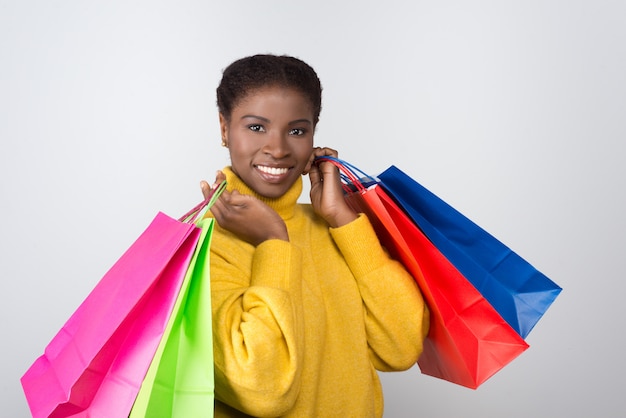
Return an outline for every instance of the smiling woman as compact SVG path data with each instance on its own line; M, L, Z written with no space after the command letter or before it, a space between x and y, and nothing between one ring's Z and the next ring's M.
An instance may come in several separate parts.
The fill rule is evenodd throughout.
M273 198L280 197L299 179L309 161L313 149L314 119L313 110L309 100L296 89L277 86L270 86L253 91L233 109L229 119L220 114L220 122L223 140L230 151L232 170L257 193L265 197Z
M214 343L216 416L265 416L308 417L340 416L381 417L383 412L382 390L376 370L405 370L417 362L429 324L428 311L413 278L383 250L366 216L356 213L345 203L339 173L331 163L314 163L315 158L322 155L339 156L334 149L314 147L314 135L321 108L321 85L315 71L307 64L291 56L257 55L239 60L227 67L217 91L222 143L229 151L232 165L217 173L216 184L226 179L228 187L206 216L214 216L218 225L213 235L211 249L211 278ZM311 204L298 204L304 174L309 174ZM203 191L207 196L211 187L203 181Z

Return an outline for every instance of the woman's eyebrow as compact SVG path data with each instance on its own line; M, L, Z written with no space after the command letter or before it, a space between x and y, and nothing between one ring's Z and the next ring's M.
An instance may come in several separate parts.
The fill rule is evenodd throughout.
M260 120L264 122L268 123L271 121L268 119L260 116L249 114L241 117L242 120L247 118L251 118Z
M241 120L248 119L256 119L262 121L266 123L271 123L270 119L261 116L250 114L249 114L241 116ZM301 118L303 119L297 119L289 122L289 125L293 125L303 123L305 123L309 125L312 125L312 121L306 118Z
M303 118L301 119L299 119L289 122L289 125L293 125L297 124L304 123L311 125L312 125L312 123L309 119Z

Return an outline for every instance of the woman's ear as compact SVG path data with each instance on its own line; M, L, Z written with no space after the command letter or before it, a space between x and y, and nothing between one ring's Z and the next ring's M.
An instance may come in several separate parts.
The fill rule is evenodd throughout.
M219 119L221 136L222 146L227 147L228 147L228 122L225 116L220 112L219 115Z

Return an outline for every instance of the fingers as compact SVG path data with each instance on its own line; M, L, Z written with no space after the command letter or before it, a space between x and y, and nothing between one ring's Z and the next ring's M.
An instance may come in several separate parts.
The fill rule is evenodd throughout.
M322 148L317 147L312 151L308 166L308 172L312 188L314 187L318 187L325 181L331 181L339 184L340 180L337 167L331 163L326 161L314 162L317 157L328 156L338 158L338 152L331 148L326 147Z
M216 179L212 186L211 185L211 189L214 189L219 186L222 182L226 180L226 177L224 173L220 170L219 169L216 173Z
M338 158L338 152L331 148L325 147L323 148L319 148L319 150L316 154L316 157L323 156L329 156L333 157Z
M200 186L204 199L208 199L212 191L216 189L222 182L226 180L225 174L221 171L216 171L216 177L215 182L210 186L207 181L203 180L200 182Z
M312 168L317 167L319 172L320 170L321 179L323 182L326 176L334 176L338 171L334 164L330 163L326 161L322 161L317 163L313 162ZM333 149L325 147L326 148L318 148L314 154L314 158L320 157L327 156L338 158L338 152Z
M211 188L208 183L204 180L203 179L200 183L201 190L205 200L210 196Z
M231 193L224 191L214 203L210 209L211 212L219 224L222 224L223 221L228 215L231 210L232 206L230 202Z
M309 174L309 178L311 186L312 187L316 186L317 185L323 181L322 178L321 174L318 168L316 167L310 170L308 174Z
M322 147L317 147L313 149L313 150L309 158L309 160L303 171L303 175L309 174L311 170L315 168L314 160L318 157L325 156L329 156L333 157L338 158L338 152L331 148L326 147L320 148Z
M232 192L224 191L213 205L211 210L214 214L218 221L229 214L232 214L241 209L246 207L249 203L249 199L253 197L245 195L241 195L238 191L234 190Z

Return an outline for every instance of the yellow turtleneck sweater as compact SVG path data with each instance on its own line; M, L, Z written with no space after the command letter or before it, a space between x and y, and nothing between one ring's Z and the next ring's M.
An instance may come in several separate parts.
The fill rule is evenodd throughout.
M404 370L414 365L421 351L423 338L428 328L428 312L414 279L382 249L366 216L360 215L355 221L338 228L330 228L308 205L296 204L302 190L302 178L282 197L274 200L260 197L244 184L230 169L226 167L227 189L255 196L273 208L285 221L291 241L268 240L255 247L241 240L218 226L214 230L211 246L211 267L216 404L215 417L250 416L269 417L381 417L383 412L382 390L376 371Z

